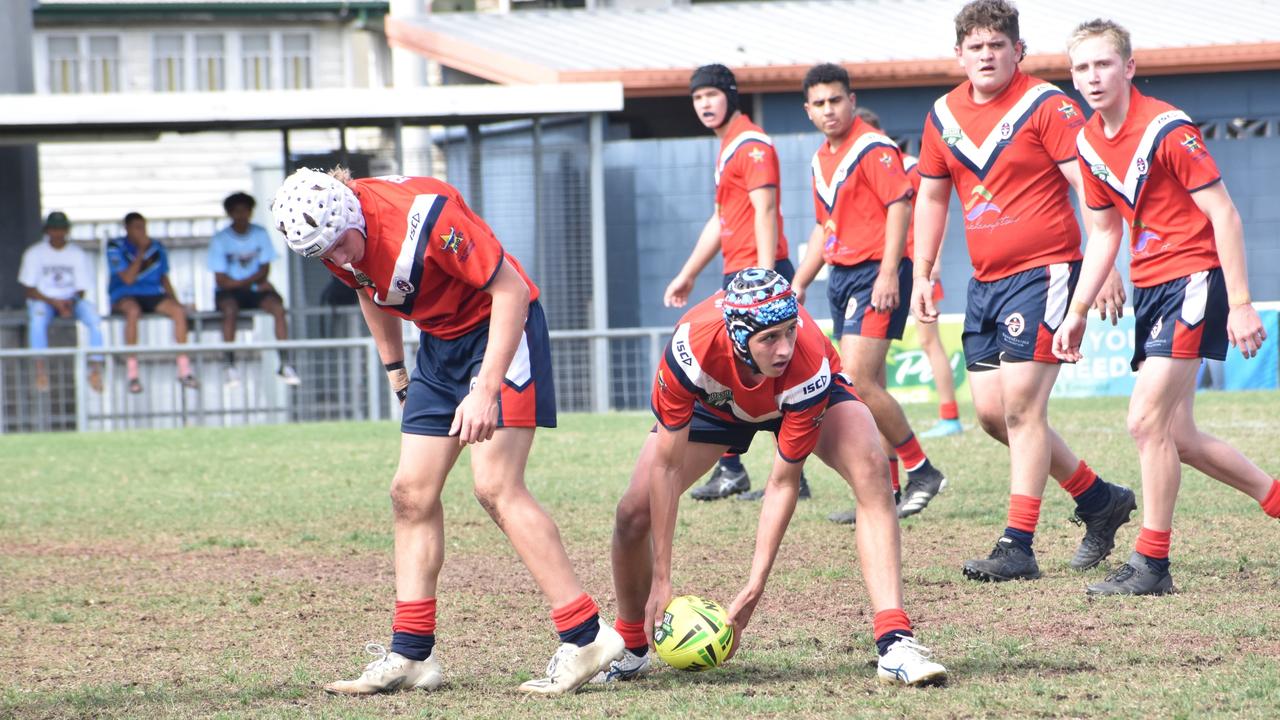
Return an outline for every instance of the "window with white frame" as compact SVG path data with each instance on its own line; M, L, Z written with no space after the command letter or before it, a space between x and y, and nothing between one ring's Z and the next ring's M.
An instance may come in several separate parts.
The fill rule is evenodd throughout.
M158 92L179 92L185 89L186 44L184 34L158 34L153 37L153 89Z
M308 34L287 33L282 35L282 55L283 77L282 86L287 89L307 89L313 86L312 77L311 38Z
M241 85L244 90L269 90L273 87L271 67L272 63L271 36L266 33L254 33L241 36L241 66L242 70Z
M224 41L223 34L200 34L195 36L195 60L196 78L195 89L203 91L220 91L226 89Z
M77 36L51 36L47 37L49 92L55 94L80 93L80 61L79 40Z
M120 70L120 39L115 36L89 36L87 40L88 44L87 83L90 91L97 93L113 93L121 91Z

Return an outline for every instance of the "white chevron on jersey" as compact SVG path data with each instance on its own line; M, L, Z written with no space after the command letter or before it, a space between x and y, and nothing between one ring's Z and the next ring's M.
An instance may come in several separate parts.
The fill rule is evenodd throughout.
M1192 124L1191 119L1181 110L1170 110L1156 116L1149 122L1122 178L1103 161L1101 157L1088 141L1083 131L1077 136L1077 150L1089 165L1092 173L1101 179L1117 193L1122 196L1130 207L1135 206L1141 178L1148 173L1153 162L1157 141L1163 136L1162 131L1173 123L1182 124ZM1101 169L1103 173L1096 172L1095 168Z
M942 125L944 137L948 131L958 131L960 136L953 146L954 150L960 153L976 167L986 170L997 147L1002 139L1001 128L1006 124L1013 126L1022 121L1031 111L1037 100L1047 93L1062 91L1051 83L1043 83L1030 87L993 127L980 146L976 145L947 106L947 95L941 97L934 103L934 113Z
M862 154L872 145L882 145L898 149L897 145L887 136L877 133L865 133L855 141L837 165L830 183L824 178L820 158L821 148L814 154L811 164L815 190L828 209L833 208L840 188Z
M718 187L723 170L738 148L743 144L749 141L761 142L771 147L773 146L771 138L764 133L750 130L737 135L721 153L715 172L715 183Z
M434 204L441 196L434 194L416 195L406 217L406 232L384 297L378 298L376 291L373 298L378 305L398 306L404 304L407 295L412 294L415 289L409 280L415 263L419 259L419 237L424 232L430 232L430 228L423 227ZM402 287L409 287L407 291Z
M830 364L827 358L823 357L821 364L817 371L810 377L785 390L776 397L780 408L791 408L805 405L806 401L826 393L832 380Z
M729 392L731 389L704 371L692 349L690 338L691 323L683 323L676 328L671 340L671 351L680 372L684 374L689 383L708 395ZM717 405L718 409L729 412L740 421L751 423L761 423L781 416L781 410L776 408L759 416L754 416L737 404L731 395L727 406ZM829 380L829 364L824 357L822 369L819 373L826 372ZM800 402L807 396L795 391L797 398L794 402ZM793 390L798 390L813 384L812 379ZM825 388L825 384L820 384L819 388Z

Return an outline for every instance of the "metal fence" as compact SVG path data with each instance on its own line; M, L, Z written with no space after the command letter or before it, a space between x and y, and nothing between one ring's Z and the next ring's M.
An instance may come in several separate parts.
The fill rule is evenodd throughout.
M399 419L399 406L392 401L382 365L371 337L363 336L281 341L200 342L185 345L113 346L95 349L79 346L44 350L0 349L0 433L247 425L310 421ZM551 331L557 400L561 412L593 411L602 405L614 410L646 409L657 361L671 333L669 328L641 328L598 332L586 331ZM200 388L187 390L178 383L175 362L179 353L187 354ZM277 373L283 351L304 381L298 387L287 386ZM128 356L136 356L143 393L130 394L125 369ZM227 351L234 351L240 381L232 386L226 382L224 360ZM418 334L406 325L406 365L412 369ZM606 372L608 396L603 403L597 403L595 372ZM88 380L98 355L102 390L95 390ZM596 369L592 361L603 355L609 367ZM146 318L142 323L160 323L160 319Z

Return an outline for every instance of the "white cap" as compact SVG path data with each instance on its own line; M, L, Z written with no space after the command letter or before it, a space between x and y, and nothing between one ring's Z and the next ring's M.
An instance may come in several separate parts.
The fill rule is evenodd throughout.
M353 191L342 182L325 173L303 167L289 176L275 194L271 209L277 228L283 234L290 249L305 257L316 257L328 251L343 232L353 227L365 233L366 225L359 201Z

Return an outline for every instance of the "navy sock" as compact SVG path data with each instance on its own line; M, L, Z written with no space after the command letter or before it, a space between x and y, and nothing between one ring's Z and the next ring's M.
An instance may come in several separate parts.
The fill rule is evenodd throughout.
M634 655L640 657L644 656L648 651L649 647L648 644L636 647L628 647L625 649Z
M1162 574L1167 574L1169 570L1170 562L1168 558L1155 558L1139 553L1145 560L1151 569Z
M1091 487L1075 499L1077 514L1086 515L1096 514L1104 509L1110 497L1110 485L1099 477Z
M745 470L739 455L723 455L718 463L726 470L737 472Z
M390 651L397 653L412 660L419 661L424 660L431 655L435 641L433 633L424 635L400 631L395 631L393 635Z
M1006 527L1004 531L1004 537L1007 537L1027 550L1031 549L1034 537L1034 533L1016 529L1011 527Z
M599 614L593 614L590 618L568 630L559 631L559 637L562 643L574 644L580 647L588 645L595 640L599 629Z
M890 646L901 638L906 637L913 637L913 633L903 630L893 630L876 639L877 650L879 655L882 656L887 652Z

